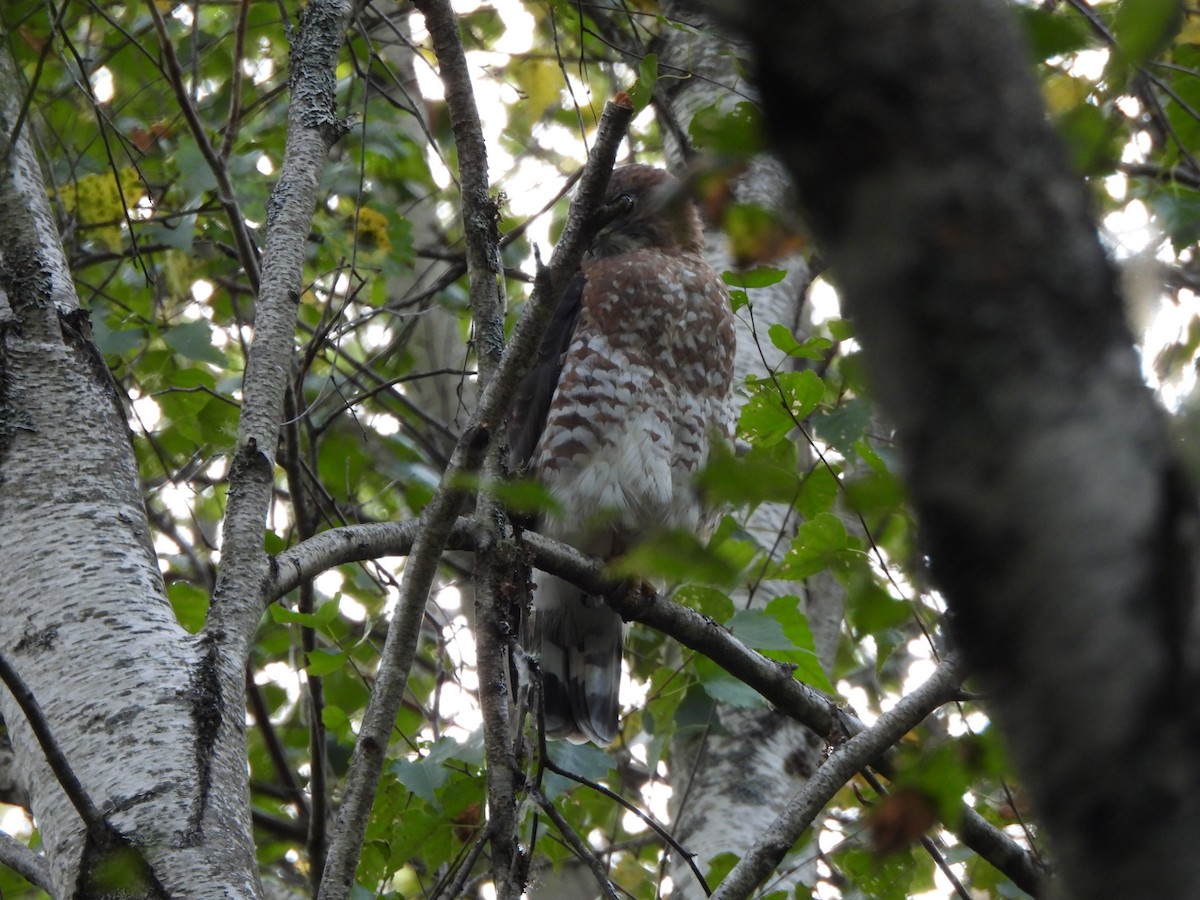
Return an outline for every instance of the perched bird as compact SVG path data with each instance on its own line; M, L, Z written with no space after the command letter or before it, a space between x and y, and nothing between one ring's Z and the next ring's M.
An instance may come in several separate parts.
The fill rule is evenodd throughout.
M712 525L691 480L706 461L713 441L728 438L732 422L731 393L735 337L730 299L724 283L704 259L702 227L698 213L671 174L649 165L629 165L613 171L605 202L622 211L601 230L557 308L534 367L520 387L508 428L514 468L524 465L551 491L560 509L544 515L539 530L595 556L612 559L655 530L680 528L701 532ZM540 659L547 735L577 742L611 743L617 733L623 621L600 597L589 596L566 581L538 572L527 648Z

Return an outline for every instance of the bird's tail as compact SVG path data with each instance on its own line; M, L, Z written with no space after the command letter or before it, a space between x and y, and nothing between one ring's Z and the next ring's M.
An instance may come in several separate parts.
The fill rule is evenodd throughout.
M568 582L539 572L534 597L531 650L538 655L542 678L545 729L548 737L566 739L576 743L591 741L599 745L611 744L617 733L623 635L623 621L600 597L590 596Z

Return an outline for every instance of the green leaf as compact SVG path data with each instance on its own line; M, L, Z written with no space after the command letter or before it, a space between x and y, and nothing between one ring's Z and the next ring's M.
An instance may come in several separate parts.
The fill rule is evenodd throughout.
M750 399L744 404L739 419L739 434L752 443L769 446L784 439L796 425L813 411L824 397L825 384L814 371L781 372L772 380L747 378L747 386L751 393Z
M764 651L768 657L794 666L794 677L810 686L833 695L838 694L821 664L816 652L814 640L807 618L801 610L800 597L793 595L784 595L771 600L766 607L767 613L778 621L786 639L797 649L788 652Z
M324 629L337 617L339 610L339 602L336 597L321 604L314 613L301 613L287 608L277 603L273 604L269 607L269 612L273 621L282 624L297 624L315 629Z
M873 581L863 579L852 584L848 590L847 602L847 613L856 634L877 634L909 620L911 613L908 603L896 599L881 586Z
M745 289L764 288L781 282L787 275L788 270L764 266L759 266L751 270L745 271L726 271L722 273L722 279L730 286Z
M828 511L834 505L839 489L839 480L827 465L817 462L803 481L796 507L806 519L810 519L821 513Z
M694 534L679 530L672 530L655 535L641 542L623 556L614 561L610 567L613 574L619 577L634 576L660 578L669 582L697 581L718 585L731 585L738 580L746 564L733 553L723 553L702 543Z
M201 319L170 328L163 333L164 340L174 351L188 358L221 366L227 366L227 360L224 354L213 345L212 336L212 326L206 321Z
M765 610L750 609L737 611L725 624L733 634L749 647L759 650L793 650L797 647L785 634L779 620Z
M1100 175L1109 173L1119 159L1123 141L1122 134L1111 119L1098 107L1088 103L1081 103L1059 116L1057 122L1059 130L1069 147L1075 168L1083 175Z
M123 355L144 345L146 340L146 330L137 328L114 330L109 328L104 316L94 316L91 323L93 339L97 346L104 355L118 356Z
M427 757L421 757L413 760L405 759L396 759L391 762L389 769L408 790L424 800L434 808L440 809L441 805L436 793L445 783L451 771L441 761L432 761Z
M675 708L674 723L677 735L691 732L704 732L713 728L716 722L715 700L699 685L693 684Z
M576 745L566 741L556 741L552 746L551 758L559 768L590 780L597 781L605 777L616 763L606 752L591 744ZM577 781L547 771L543 778L543 788L547 797L552 798L560 796L578 785Z
M168 597L176 617L182 627L191 634L197 634L205 623L209 604L209 596L206 592L186 582L177 581L170 584L167 589Z
M1156 190L1146 198L1160 228L1164 230L1170 238L1174 249L1177 254L1200 240L1200 193L1172 185L1162 189Z
M725 593L714 588L700 585L689 584L680 587L674 592L673 599L680 604L696 610L717 622L725 622L734 614L735 608L732 599Z
M790 329L781 324L772 324L767 331L773 345L791 357L815 360L824 360L828 355L828 350L834 345L831 340L822 336L813 336L801 343L796 340Z
M853 455L856 443L863 438L872 418L872 412L869 402L860 398L854 398L835 408L821 411L813 416L812 424L815 434L848 460Z
M337 734L347 734L350 729L350 720L346 712L338 706L326 705L321 712L322 721L326 728Z
M752 156L767 149L760 108L756 104L744 101L736 104L727 112L722 110L715 104L702 108L695 113L689 126L689 134L695 147L723 156L740 157Z
M654 87L658 79L659 70L657 54L647 53L640 62L638 68L638 79L629 94L630 99L636 111L640 111L649 105Z
M264 534L264 548L270 555L277 555L287 549L288 544L285 538L268 529Z
M715 856L708 862L708 868L706 874L706 880L711 884L720 884L741 859L734 853L726 851Z
M775 577L801 580L826 569L844 569L849 561L849 554L857 549L851 542L841 521L832 513L822 513L800 525L783 560Z
M560 741L553 744L552 758L558 767L590 780L599 780L609 773L615 766L615 759L604 751L592 744L575 744L568 742Z
M546 486L532 479L520 479L513 481L485 481L483 486L505 504L508 510L519 513L561 512L561 505ZM477 480L465 476L455 481L456 485L468 488L476 486L470 482Z
M846 849L834 855L835 864L857 889L860 894L876 900L906 900L916 888L915 882L920 878L918 867L910 851L903 851L881 856L869 850L853 847L847 842Z
M1149 61L1167 46L1182 24L1184 0L1123 0L1119 3L1112 25L1112 31L1121 63L1130 67L1137 67Z
M855 332L851 323L843 319L831 319L825 323L832 337L836 341L845 341L854 337Z
M801 481L797 471L797 456L794 445L788 442L779 442L768 446L756 445L743 455L735 455L730 447L721 442L714 446L704 470L698 476L697 481L707 502L715 506L757 505L764 502L792 503L801 489Z
M1035 60L1044 61L1052 57L1070 54L1088 47L1094 39L1087 21L1072 10L1062 11L1022 5L1016 7L1014 11L1024 27L1028 44Z
M693 658L693 664L705 692L715 701L742 708L759 708L767 705L765 700L758 692L730 674L714 662L706 657L698 655Z
M866 438L863 438L854 442L854 449L866 464L879 473L886 474L890 473L890 469L885 461L874 449Z
M314 676L323 676L328 675L342 668L349 658L349 653L345 651L340 652L318 648L311 651L308 655L307 671Z

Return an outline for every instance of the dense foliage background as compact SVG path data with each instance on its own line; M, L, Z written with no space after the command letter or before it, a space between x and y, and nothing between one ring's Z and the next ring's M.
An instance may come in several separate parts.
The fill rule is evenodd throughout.
M625 568L675 585L674 596L870 723L931 673L946 649L942 600L929 586L888 425L873 414L852 322L843 319L819 250L791 216L734 197L729 186L765 146L757 110L743 82L680 122L668 101L673 84L694 78L689 69L660 63L661 42L676 29L717 47L735 74L752 66L738 44L655 3L547 3L455 4L490 154L511 327L533 282L535 245L547 258L605 99L626 90L637 109L620 160L664 162L664 142L686 148L693 188L725 256L735 310L763 350L763 369L740 384L739 452L714 459L702 484L730 512L706 546L673 535L632 552ZM62 239L95 342L123 393L162 575L178 622L193 634L203 627L221 559L221 529L257 292L257 253L288 136L288 58L298 4L223 0L161 2L7 0L0 16ZM351 123L326 164L306 249L294 358L265 547L274 555L329 527L419 518L477 401L477 377L450 116L421 15L380 1L359 14L336 71L339 108ZM1027 35L1048 109L1090 186L1106 244L1124 269L1145 370L1188 444L1200 327L1195 250L1200 228L1200 11L1173 0L1013 4ZM246 676L248 757L259 868L272 886L308 892L372 685L404 558L341 565L317 576L262 617ZM838 791L780 868L780 896L1022 896L1020 888L957 835L967 805L1038 860L1046 850L983 702L965 692L900 741L885 780L858 775ZM534 882L553 897L557 868L579 866L565 830L582 837L623 895L651 899L669 891L664 842L631 808L669 824L689 790L678 742L719 739L729 710L768 709L762 695L704 656L637 624L627 640L628 707L614 748L551 746L551 758L575 780L524 762L527 775L563 817L561 829L530 804L520 824ZM469 554L445 556L375 801L357 874L360 896L491 896L481 855L486 802ZM756 316L756 298L801 264L797 318L776 322ZM830 638L805 617L815 591L841 596L845 618ZM0 828L36 848L38 828L10 790ZM746 527L764 503L787 509L774 536ZM486 485L518 511L538 508L537 490ZM20 876L0 866L0 892L7 897L38 895ZM695 861L713 886L735 861L729 855ZM759 583L788 584L763 603Z

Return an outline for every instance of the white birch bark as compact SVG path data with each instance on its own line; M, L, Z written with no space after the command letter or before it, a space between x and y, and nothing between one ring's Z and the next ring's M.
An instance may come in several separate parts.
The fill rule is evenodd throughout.
M0 484L0 651L34 694L63 757L107 822L143 853L161 888L172 897L259 896L254 851L250 836L244 752L241 766L215 766L204 737L213 727L206 649L178 626L166 597L153 549L123 411L101 357L92 344L72 284L28 134L30 122L0 154L9 163L0 180ZM20 783L40 831L51 880L45 887L55 897L73 896L90 874L82 870L87 841L83 822L54 777L26 719L8 691L0 689L0 710L8 727ZM7 54L0 52L0 133L8 143L22 96Z

